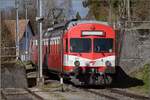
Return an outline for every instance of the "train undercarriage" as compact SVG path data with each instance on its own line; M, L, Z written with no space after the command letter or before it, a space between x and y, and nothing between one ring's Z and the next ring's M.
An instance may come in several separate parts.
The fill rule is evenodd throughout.
M73 73L69 74L69 77L71 82L76 85L103 85L101 86L106 85L110 85L112 82L112 76L111 74L96 72L91 69L85 70L84 71L79 68L76 68Z

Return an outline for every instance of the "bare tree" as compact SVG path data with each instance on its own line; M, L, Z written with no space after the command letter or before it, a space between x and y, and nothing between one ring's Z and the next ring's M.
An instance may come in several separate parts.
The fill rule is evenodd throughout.
M10 7L8 8L2 9L1 12L2 16L1 16L3 20L8 19L15 19L15 13L16 15L15 8Z
M54 0L44 0L43 3L43 14L45 21L44 19L43 26L44 30L45 29L50 26L53 22L53 18L54 20L53 16L54 16L52 12L52 9L55 8L56 8L56 1Z
M44 8L43 6L44 14L45 18L44 25L43 25L45 29L51 26L55 23L59 23L66 20L73 18L74 14L72 7L72 1L70 0L44 0L43 3Z

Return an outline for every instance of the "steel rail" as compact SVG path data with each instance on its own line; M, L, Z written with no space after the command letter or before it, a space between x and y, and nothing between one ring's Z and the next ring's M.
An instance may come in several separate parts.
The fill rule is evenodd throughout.
M119 100L117 98L107 95L104 94L99 92L94 91L87 89L82 89L86 92L87 92L100 96L107 98L111 100Z
M150 98L145 96L132 93L129 93L129 92L116 89L107 89L109 90L113 93L115 93L125 96L132 98L138 99L141 100L150 100Z
M44 100L45 99L35 93L29 89L27 88L23 88L27 91L29 91L27 92L40 100Z
M27 88L23 88L23 90L18 92L14 91L16 92L12 93L14 92L10 93L5 93L4 90L1 90L1 94L3 99L5 100L9 100L8 97L8 96L19 95L27 95L27 94L31 95L31 96L36 98L36 100L43 100L45 99L35 93L29 89Z

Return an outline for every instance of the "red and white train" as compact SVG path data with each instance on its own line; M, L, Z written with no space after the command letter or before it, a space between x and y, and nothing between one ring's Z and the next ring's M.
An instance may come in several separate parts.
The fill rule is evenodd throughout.
M61 25L61 24L58 25L53 27L43 34L43 65L48 67L48 71L49 70L58 74L63 72L64 77L69 79L76 84L96 85L109 84L113 81L111 76L115 73L116 52L115 48L116 40L115 36L116 36L115 32L112 27L109 26L106 22L92 21L70 21L66 23ZM32 60L34 64L37 64L38 60L38 35L31 40L31 42Z

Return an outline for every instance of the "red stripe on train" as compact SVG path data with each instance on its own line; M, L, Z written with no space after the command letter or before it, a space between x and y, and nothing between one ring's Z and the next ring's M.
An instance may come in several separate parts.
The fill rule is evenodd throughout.
M85 67L81 66L79 67L83 70L90 69L94 68L97 69L98 72L105 72L106 67L102 66L98 67L87 67L83 66ZM64 66L64 71L67 72L72 72L73 71L75 67L73 66Z

